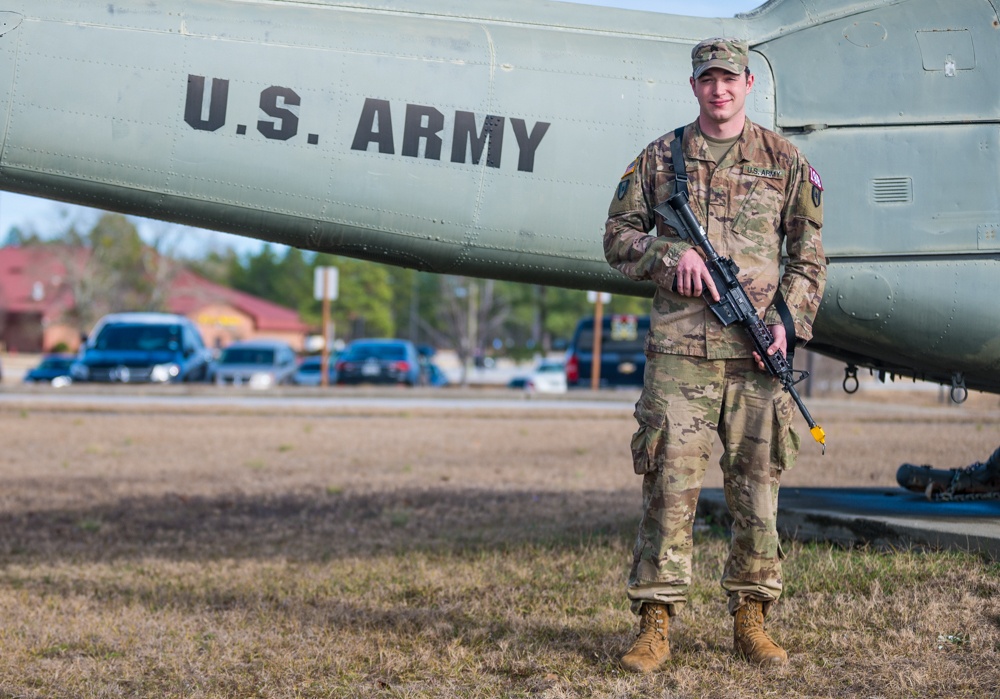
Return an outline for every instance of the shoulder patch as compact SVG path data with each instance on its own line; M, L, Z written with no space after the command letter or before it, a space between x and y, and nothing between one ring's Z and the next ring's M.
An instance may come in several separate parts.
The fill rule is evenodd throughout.
M758 177L762 177L774 179L780 179L784 178L785 174L784 170L778 169L764 168L752 165L744 165L743 170L744 174Z
M638 157L629 164L624 173L620 179L624 180L634 173L638 165Z
M809 180L815 187L821 191L823 191L823 186L822 181L819 174L815 169L810 166L809 169Z
M630 185L631 179L623 178L620 182L616 192L617 198L619 201L623 200L628 192Z

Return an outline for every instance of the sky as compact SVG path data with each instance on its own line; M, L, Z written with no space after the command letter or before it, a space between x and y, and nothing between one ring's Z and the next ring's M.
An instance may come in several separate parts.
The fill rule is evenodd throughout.
M0 244L13 226L44 235L53 234L66 230L72 222L83 228L94 222L100 214L98 210L7 192L0 192ZM620 8L712 17L727 17L758 7L765 0L702 0L695 2L691 0L561 0L585 4ZM233 248L240 254L256 254L265 243L253 239L211 231L191 231L186 236L184 227L173 226L167 236L168 241L183 241L186 245L175 242L174 252L196 256L209 249ZM134 218L143 237L162 236L170 225Z

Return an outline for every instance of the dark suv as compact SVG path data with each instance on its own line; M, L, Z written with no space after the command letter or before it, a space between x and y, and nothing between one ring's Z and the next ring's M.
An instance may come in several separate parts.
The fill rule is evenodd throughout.
M161 313L119 313L105 316L97 323L71 368L71 378L75 381L134 383L159 383L204 380L211 356L195 324L184 316Z
M600 386L642 386L645 363L644 344L649 328L649 317L633 315L610 315L603 317L601 343ZM594 318L584 318L578 322L568 353L566 365L567 383L569 387L590 387L592 380L594 337Z

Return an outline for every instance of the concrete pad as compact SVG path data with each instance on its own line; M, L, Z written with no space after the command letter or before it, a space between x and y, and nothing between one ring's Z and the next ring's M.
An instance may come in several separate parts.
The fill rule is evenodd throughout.
M1000 500L931 503L923 495L900 488L782 488L779 497L778 529L782 537L803 541L828 541L847 546L865 544L886 548L949 548L981 553L995 560L1000 559ZM704 489L699 500L699 515L710 515L715 521L726 522L730 520L722 489Z

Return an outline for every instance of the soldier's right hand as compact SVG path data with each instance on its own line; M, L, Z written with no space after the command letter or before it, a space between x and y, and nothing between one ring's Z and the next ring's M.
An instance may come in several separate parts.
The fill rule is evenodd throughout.
M710 274L704 260L695 248L691 248L683 253L679 258L676 272L674 288L676 292L683 296L695 297L700 296L707 291L714 302L718 302L720 298L718 291Z

